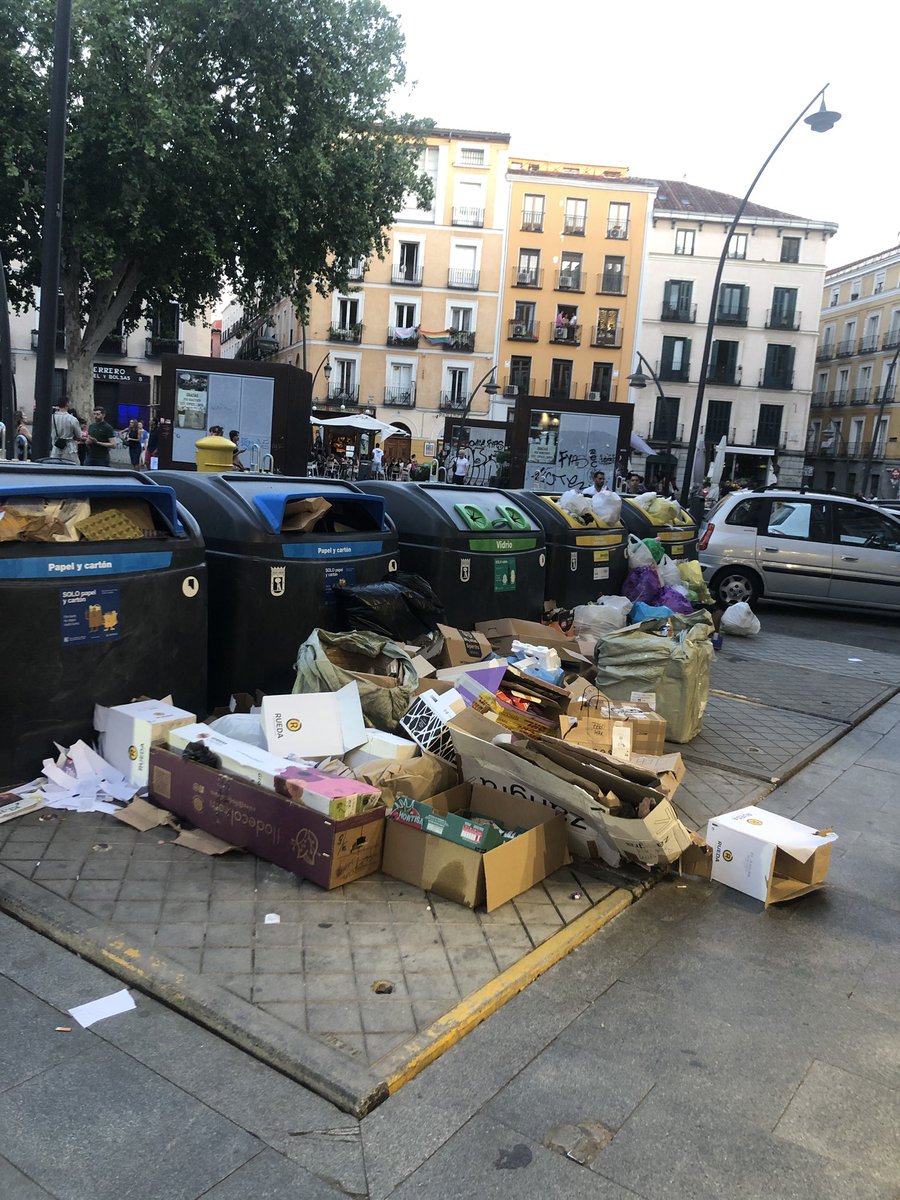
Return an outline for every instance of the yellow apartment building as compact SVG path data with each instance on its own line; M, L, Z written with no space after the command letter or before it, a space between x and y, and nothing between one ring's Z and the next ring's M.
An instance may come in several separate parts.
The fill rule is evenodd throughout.
M860 491L881 498L896 498L900 492L900 414L896 405L898 356L900 349L900 245L826 272L806 454L806 475L815 488L853 493Z
M363 410L403 428L415 442L435 440L442 435L445 416L471 408L472 417L485 415L490 397L478 386L497 361L497 338L507 204L508 134L468 130L435 129L427 136L420 164L433 183L434 197L431 207L422 211L412 196L391 227L389 255L357 264L353 290L311 300L309 324L304 331L290 302L282 301L267 317L276 360L307 367L315 375L313 398L316 411L329 416Z
M587 399L608 402L627 402L629 392L623 380L633 368L636 333L641 304L642 270L656 184L629 181L627 168L552 162L512 157L507 174L509 207L507 252L504 269L500 339L502 397L509 399L523 395L559 400Z

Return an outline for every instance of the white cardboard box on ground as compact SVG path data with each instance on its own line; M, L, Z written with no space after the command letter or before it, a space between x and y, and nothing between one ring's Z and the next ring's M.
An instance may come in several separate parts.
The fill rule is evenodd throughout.
M268 750L273 754L311 759L341 756L366 742L366 732L357 683L352 682L332 693L316 693L264 696L261 708L261 717Z
M196 715L164 702L150 699L112 707L94 706L94 727L100 734L100 755L124 775L127 780L139 787L148 784L149 752L152 744L163 739L171 728L196 724Z
M832 843L838 838L833 831L821 831L760 808L749 806L708 820L707 841L711 848L710 875L712 879L750 895L768 905L797 897L822 886L828 870Z
M418 755L420 751L416 743L400 736L375 729L368 729L365 743L346 754L343 760L352 768L360 767L370 762L380 760L405 761Z
M182 751L190 742L201 741L220 758L222 771L263 787L274 790L276 777L284 770L298 765L297 760L276 756L261 748L222 735L203 723L170 729L166 736L167 745L171 750ZM304 761L301 765L312 765Z

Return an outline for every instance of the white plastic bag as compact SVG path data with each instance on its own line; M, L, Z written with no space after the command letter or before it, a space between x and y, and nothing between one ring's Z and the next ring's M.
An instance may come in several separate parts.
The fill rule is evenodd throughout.
M635 496L631 498L634 503L645 510L647 506L658 498L658 493L654 491L655 492L646 492Z
M675 588L680 591L682 586L683 582L678 566L669 555L663 555L663 557L657 565L657 570L663 585Z
M571 515L580 518L591 511L590 499L574 489L570 489L561 496L558 502L560 507Z
M629 569L633 569L642 566L656 566L652 553L645 543L635 535L631 534L628 539L627 554Z
M720 626L721 631L733 636L754 637L760 632L761 624L746 601L739 601L725 609L721 619Z
M591 505L594 515L606 525L613 526L619 523L622 503L620 496L614 492L602 491L592 496Z
M209 728L226 737L265 749L267 745L261 722L259 711L252 713L229 713L209 723Z
M606 604L590 604L576 606L573 611L573 632L576 638L587 637L598 638L621 628L626 624L626 609ZM631 602L626 600L630 609Z

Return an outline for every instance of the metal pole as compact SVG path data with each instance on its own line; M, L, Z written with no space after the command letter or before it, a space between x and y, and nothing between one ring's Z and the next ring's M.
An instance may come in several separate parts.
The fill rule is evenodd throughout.
M497 364L494 364L476 385L470 394L467 402L460 417L460 421L464 423L470 412L472 403L479 389L485 384L488 379L497 369ZM457 450L459 450L463 433L463 427L461 423L459 437L457 441Z
M731 239L748 203L753 190L770 162L789 135L819 98L824 96L827 84L815 95L790 125L764 161L741 202L728 228L719 260L713 286L701 364L680 498L683 507L687 507L692 480L705 392L706 375L708 368L714 331L719 289Z
M15 454L16 425L15 412L15 387L12 364L12 348L5 271L1 254L0 256L0 418L6 428L5 455L7 459L12 459Z
M48 129L44 209L41 244L41 296L35 381L35 398L33 432L33 456L38 459L49 455L53 375L55 364L57 321L57 298L59 289L66 119L71 31L71 0L57 0L53 67Z
M875 456L876 440L890 392L892 381L900 352L899 344L889 366L886 381L883 387L877 416L875 422L872 439L863 480L862 495L866 495L868 491L871 472Z

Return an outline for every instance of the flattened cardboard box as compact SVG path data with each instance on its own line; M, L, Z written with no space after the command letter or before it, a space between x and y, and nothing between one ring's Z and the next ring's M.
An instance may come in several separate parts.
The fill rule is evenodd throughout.
M250 852L328 890L372 873L380 868L385 824L383 807L339 822L264 788L184 758L155 746L150 754L150 795L155 803L225 841Z
M424 831L393 821L386 822L383 873L472 908L484 903L489 912L522 893L570 861L566 845L566 825L562 815L491 787L463 784L430 799L429 803L436 812L461 812L471 810L496 819L509 827L524 827L526 832L486 853L470 849Z
M453 667L480 662L491 655L491 646L486 636L475 630L464 630L439 624L437 628L443 638L443 644L437 654L432 660L436 668Z

